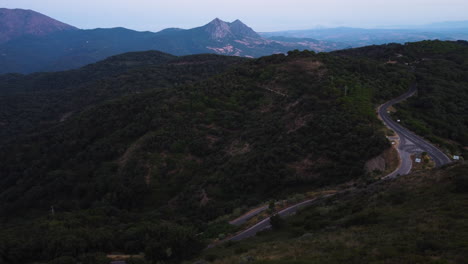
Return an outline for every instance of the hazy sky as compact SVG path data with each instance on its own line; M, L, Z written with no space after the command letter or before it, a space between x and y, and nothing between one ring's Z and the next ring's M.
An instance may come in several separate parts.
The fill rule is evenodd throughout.
M205 24L216 17L228 21L240 19L257 31L270 31L292 29L305 29L312 28L318 25L329 26L377 27L382 26L424 24L434 22L464 20L468 20L468 0L233 0L227 1L211 0L65 0L0 0L0 7L31 9L80 28L114 27L121 26L131 29L157 31L164 28L171 27L191 28Z

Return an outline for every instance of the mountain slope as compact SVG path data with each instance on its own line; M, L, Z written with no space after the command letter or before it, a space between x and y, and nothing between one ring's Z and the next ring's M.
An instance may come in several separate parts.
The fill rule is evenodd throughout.
M232 32L236 35L238 36L242 36L254 38L260 38L260 35L253 30L253 29L249 27L239 20L238 19L231 23L230 22L230 27Z
M10 41L0 46L0 53L4 55L0 57L1 73L17 72L22 73L30 73L40 71L54 71L67 70L81 67L104 59L111 56L127 52L138 51L157 50L155 45L152 45L149 39L155 34L148 32L138 32L122 28L114 28L112 29L78 30L59 32L42 37L32 36L27 36Z
M144 252L149 261L176 262L190 258L203 247L204 239L224 233L226 215L274 199L284 199L292 194L308 192L345 182L355 187L371 179L364 169L366 161L377 156L390 146L380 121L376 118L375 107L382 102L402 94L417 78L406 63L387 63L379 57L389 50L387 46L369 47L368 56L356 50L340 53L289 52L287 56L281 54L244 61L229 68L206 62L207 56L224 65L231 65L224 60L240 60L223 56L203 55L171 59L166 63L121 73L88 85L86 91L138 91L95 104L55 125L18 138L0 147L0 217L1 237L9 237L6 241L0 241L0 257L14 258L14 263L46 262L58 258L67 258L71 262L110 252L133 254ZM321 211L331 221L330 229L339 224L349 227L372 225L389 210L383 210L376 213L367 207L366 197L349 205ZM443 48L466 45L462 43L421 42L425 52L417 54L423 58ZM310 223L297 223L298 230L303 234L302 227L319 232L325 224L313 212ZM390 241L407 241L404 235ZM422 250L431 250L422 242ZM349 219L341 214L351 212ZM391 247L390 256L397 256ZM169 30L168 35L181 30ZM174 73L165 77L165 71ZM49 73L52 79L58 73ZM430 183L436 188L443 185ZM410 227L420 228L411 222ZM457 203L453 212L461 206ZM466 185L461 178L461 187Z
M154 41L160 47L159 49L174 54L184 54L203 53L207 52L228 55L255 57L277 53L287 52L291 47L285 47L282 43L267 40L262 38L250 28L238 20L232 23L225 22L217 18L204 26L187 30L172 31L169 33L165 31L156 34Z
M446 263L464 263L468 256L468 248L466 242L468 238L468 215L466 209L468 205L468 165L464 163L436 170L416 173L349 192L304 209L295 216L278 222L273 231L264 232L254 238L234 244L223 246L205 252L204 257L216 264L238 263L248 260L253 263L271 264L294 263Z
M104 102L66 119L58 124L25 137L21 137L0 148L1 165L0 200L2 230L15 240L7 241L8 252L22 252L16 263L47 261L60 256L79 257L86 253L121 251L131 253L148 250L148 258L162 260L182 257L177 250L174 255L151 255L152 247L180 250L180 242L186 248L203 238L172 241L169 235L155 235L149 240L140 240L145 229L155 230L147 221L156 224L163 221L192 228L199 233L207 228L207 223L240 207L252 205L299 190L310 189L363 177L365 162L390 146L380 130L381 126L373 111L373 103L404 91L412 80L405 68L391 65L379 67L371 61L344 59L338 56L305 52L291 52L288 56L278 55L248 61L220 75L192 84L167 86L160 89L151 81L151 71L131 71L108 79L91 86L91 91L121 83L129 91L145 85L153 88L147 91ZM82 219L71 228L39 236L42 225L70 226L71 219ZM172 63L174 72L180 64L200 69L205 64L202 58L193 55L191 59ZM398 85L379 81L381 74L392 72ZM342 84L347 83L349 90L345 97ZM48 218L52 205L55 216ZM170 83L179 82L180 73ZM370 71L362 72L358 68L365 69L367 64ZM379 97L383 90L388 95ZM43 243L44 239L57 242ZM152 239L160 240L157 245Z
M0 8L0 30L0 44L22 36L44 36L55 32L71 30L76 30L76 28L58 21L46 16L31 10L13 9Z
M16 145L25 156L23 161L14 161L7 157L1 168L8 176L2 177L2 188L17 188L6 183L14 179L24 178L29 183L21 186L25 192L37 184L24 173L24 166L35 160L37 179L44 179L42 186L51 184L48 174L54 171L61 171L79 182L88 178L103 179L99 168L124 156L126 149L136 155L128 164L124 161L118 175L137 184L146 177L155 177L155 187L166 186L165 191L185 208L190 191L180 192L181 187L197 186L191 196L205 187L208 194L214 196L211 215L229 209L220 202L234 196L247 201L253 197L260 198L280 192L280 186L296 187L299 183L318 186L356 177L362 173L365 161L378 154L388 144L373 125L379 123L373 114L370 92L371 84L377 81L371 78L364 82L352 80L355 96L338 100L343 95L321 74L332 74L335 70L349 76L353 74L338 67L334 58L309 56L291 53L289 57L275 56L250 63L224 75L193 86L158 89L95 107L48 130L28 138L19 138ZM140 83L138 71L125 78L130 81L123 87L131 88L152 85L144 78ZM116 87L115 83L121 82L121 76L97 84L106 87ZM412 78L399 68L394 72L408 82ZM333 136L332 144L320 144L331 132ZM205 174L217 175L210 184L203 178ZM130 150L133 143L143 147L142 152ZM29 148L34 141L35 148L44 149L35 154ZM360 155L339 149L351 149L363 151ZM153 188L144 184L136 186L132 193L139 188ZM399 85L394 92L406 89L405 85ZM330 60L327 70L319 66ZM183 186L177 183L188 181L188 172L192 179ZM354 134L366 135L365 139L356 137L353 141ZM264 183L265 176L270 178L268 185ZM360 107L351 106L356 99ZM20 198L13 196L2 201ZM374 144L363 143L370 139ZM166 197L157 203L167 202ZM288 165L278 160L288 160ZM92 199L102 199L102 194ZM9 153L8 147L1 152ZM354 62L343 62L349 66ZM246 171L240 168L253 168ZM217 192L218 187L225 191ZM276 175L273 179L267 175ZM306 134L312 138L305 139ZM172 159L181 161L173 163ZM120 198L114 202L121 203Z
M165 88L203 79L221 72L230 66L245 60L241 58L215 55L194 55L183 57L179 57L155 51L147 52L129 53L111 57L103 61L76 70L54 73L39 73L28 75L20 75L12 74L0 76L0 145L13 138L35 131L56 125L73 115L77 114L85 108L108 100L126 95L140 93L146 90ZM126 72L134 77L129 77Z
M468 158L468 122L467 108L468 92L468 42L464 41L451 42L435 41L424 41L415 43L408 43L404 45L394 44L339 51L335 53L346 56L374 58L383 62L390 62L402 65L406 64L410 66L416 74L418 86L418 95L396 106L398 111L394 114L395 119L400 119L403 125L443 148L447 153Z

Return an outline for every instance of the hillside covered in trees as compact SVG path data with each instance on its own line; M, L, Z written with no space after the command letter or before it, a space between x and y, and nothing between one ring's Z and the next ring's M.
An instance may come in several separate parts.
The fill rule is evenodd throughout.
M0 144L16 137L53 126L80 112L85 108L105 101L126 95L139 93L146 90L166 88L200 80L222 72L232 65L246 60L241 58L206 54L178 57L168 54L155 51L128 53L112 57L100 62L75 70L53 73L37 73L29 75L13 74L0 75Z
M350 50L339 51L338 54L344 54L348 56L371 58L392 63L407 64L413 70L418 86L418 94L399 105L394 117L402 120L402 124L422 136L446 149L450 153L467 157L468 137L468 82L468 42L464 41L451 42L435 41L422 41L424 42L408 43L404 45L394 44L379 46L373 46Z
M7 103L14 98L28 98L32 103L23 108L12 104L0 112L18 125L5 134L9 138L0 145L0 217L1 230L0 257L11 263L72 263L77 260L83 263L105 263L105 254L112 252L131 254L145 253L146 260L176 263L197 255L211 237L208 231L220 223L217 219L236 210L295 193L365 178L365 163L391 146L375 113L375 106L405 92L411 84L420 80L418 73L403 62L391 63L381 60L391 46L371 47L371 51L353 50L329 54L297 51L250 60L212 55L203 55L177 58L158 53L127 54L117 58L118 63L100 63L74 71L23 76L13 75L0 76L1 98ZM413 45L433 46L435 55L444 45L465 48L463 43L428 42ZM48 124L42 122L44 118L55 121ZM25 124L15 111L21 111ZM56 89L47 82L57 83ZM61 114L71 112L65 119ZM145 58L150 58L152 62L145 63Z

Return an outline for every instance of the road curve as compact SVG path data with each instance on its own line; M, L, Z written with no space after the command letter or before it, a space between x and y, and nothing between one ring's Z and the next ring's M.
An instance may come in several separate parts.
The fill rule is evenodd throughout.
M255 225L249 228L234 236L227 239L226 241L237 241L245 239L249 237L255 236L259 231L270 228L270 216ZM335 195L333 194L329 194L321 197L308 200L284 209L277 213L279 216L284 217L295 214L299 209L312 204L320 200Z
M410 172L412 165L411 154L426 152L434 161L437 168L451 162L450 158L445 155L442 151L419 136L400 125L391 118L388 113L388 108L414 95L417 90L414 84L408 92L384 104L378 108L378 113L385 125L396 133L399 139L398 150L401 162L400 167L385 178L391 178L400 175L404 175Z
M400 165L395 171L384 177L382 179L394 178L400 175L406 175L411 171L412 165L411 154L418 153L427 152L434 161L437 167L450 163L451 161L444 153L437 148L412 132L403 127L396 122L392 120L388 113L388 108L414 95L417 91L416 86L412 86L408 92L382 105L378 109L378 114L386 126L391 129L397 134L399 141L397 149L400 157ZM270 217L268 217L251 227L237 234L218 243L221 243L229 241L239 241L256 235L258 232L271 227L270 222ZM283 217L288 216L296 213L301 208L313 204L322 199L335 195L336 194L329 194L324 196L299 203L283 210L277 213ZM262 207L256 210L238 219L242 222L267 208ZM216 246L216 244L211 244L209 248Z

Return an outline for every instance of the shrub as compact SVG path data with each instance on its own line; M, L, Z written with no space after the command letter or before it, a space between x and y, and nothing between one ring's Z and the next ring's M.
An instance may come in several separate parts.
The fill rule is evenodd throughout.
M218 257L218 256L213 254L209 254L205 256L205 260L211 262L215 261Z
M468 193L468 174L465 172L459 171L458 173L454 175L454 177L455 191L459 193Z
M344 221L343 225L344 227L357 226L362 226L366 225L375 224L378 222L379 213L374 210L370 211L366 211L355 214L350 217Z
M235 254L237 255L245 253L249 250L248 249L244 247L238 247L240 248L236 248L234 251Z
M278 214L274 215L275 216L270 217L270 223L273 229L280 229L284 227L285 226L285 222L283 218Z

